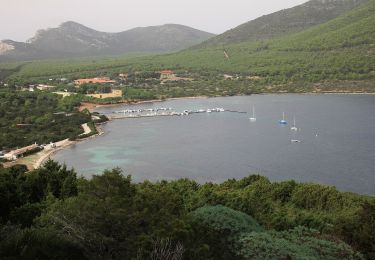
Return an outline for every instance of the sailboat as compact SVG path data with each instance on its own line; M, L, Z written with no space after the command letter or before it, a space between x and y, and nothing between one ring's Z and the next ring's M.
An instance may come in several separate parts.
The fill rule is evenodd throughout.
M252 117L249 118L250 122L256 122L255 109L254 105L253 104L252 113Z
M287 121L285 119L285 114L283 111L283 115L282 120L279 120L279 124L283 125L287 125Z
M291 128L292 131L298 131L298 128L296 126L295 115L293 118L293 126Z

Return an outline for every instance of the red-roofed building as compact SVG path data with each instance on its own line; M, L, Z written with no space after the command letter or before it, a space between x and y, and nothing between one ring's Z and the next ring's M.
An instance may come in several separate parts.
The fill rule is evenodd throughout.
M35 144L18 149L11 151L8 153L4 155L4 157L5 159L10 161L15 160L20 157L25 153L36 149L38 148L38 146L35 142Z
M164 71L160 71L160 80L171 79L171 78L175 78L175 75L172 70L162 70Z

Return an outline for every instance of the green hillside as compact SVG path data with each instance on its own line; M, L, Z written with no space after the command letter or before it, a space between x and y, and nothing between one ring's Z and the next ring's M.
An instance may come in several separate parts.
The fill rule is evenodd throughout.
M332 0L328 1L320 0L311 0L303 4L287 9L281 10L277 12L260 17L256 19L240 25L217 36L209 39L198 46L216 46L249 41L269 39L287 34L299 32L307 29L313 26L327 22L360 5L367 2L369 0Z
M179 88L179 96L198 95L247 94L257 92L295 91L299 92L312 91L320 88L324 90L375 91L374 81L375 75L375 55L373 55L375 43L375 1L373 0L339 17L324 24L316 26L302 32L271 40L246 42L224 46L229 56L229 60L225 57L223 47L208 47L197 49L191 49L172 54L140 57L109 58L105 60L94 59L55 61L42 61L25 64L20 71L8 78L9 82L43 80L47 77L59 77L63 75L72 78L87 76L105 75L114 76L119 73L141 71L158 71L162 69L171 69L180 75L194 77L195 81L187 83L170 84L169 90L174 87ZM172 96L159 86L148 86L148 90L161 91L165 97ZM223 74L230 74L236 76L237 80L228 81L223 79ZM195 91L186 91L193 88Z

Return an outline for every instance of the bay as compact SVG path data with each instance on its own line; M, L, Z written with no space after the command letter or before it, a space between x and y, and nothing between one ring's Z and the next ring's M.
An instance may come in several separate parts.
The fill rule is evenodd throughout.
M115 111L127 109L144 109L170 107L175 111L205 109L219 107L229 110L243 111L248 113L235 113L227 112L194 114L186 116L160 117L113 120L104 126L105 135L77 144L54 155L53 159L75 168L78 173L86 177L101 173L105 169L119 167L136 181L187 178L193 179L201 183L209 181L221 182L231 178L237 179L253 174L267 176L271 181L293 180L304 182L311 182L336 186L339 190L355 192L363 194L375 194L375 95L312 95L285 94L281 95L258 95L248 96L170 100L161 102L98 108L98 112L110 115ZM283 126L278 124L284 111L289 125ZM250 122L251 112L255 105L257 122ZM294 116L299 131L290 131ZM290 142L293 138L302 142L296 143Z

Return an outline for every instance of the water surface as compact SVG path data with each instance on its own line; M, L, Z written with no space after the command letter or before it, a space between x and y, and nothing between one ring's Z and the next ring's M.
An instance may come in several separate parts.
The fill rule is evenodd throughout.
M235 97L170 100L171 101L97 109L101 113L110 114L114 111L128 109L170 107L177 111L188 109L204 109L218 107L232 110L247 111L249 114L227 113L212 113L196 114L183 117L163 117L117 120L110 122L104 126L105 135L79 144L55 154L54 159L73 167L81 174L87 177L117 166L123 169L126 174L132 174L134 181L171 179L186 177L202 182L210 181L220 182L230 178L239 178L256 173L269 177L273 181L288 180L292 179L303 182L312 182L336 186L340 190L375 195L375 95L289 95L256 95L244 97ZM252 105L256 105L257 123L251 123L249 119ZM289 126L279 126L278 121L282 117L284 111ZM294 115L299 132L294 132L290 130ZM302 143L292 143L290 139L298 139Z

